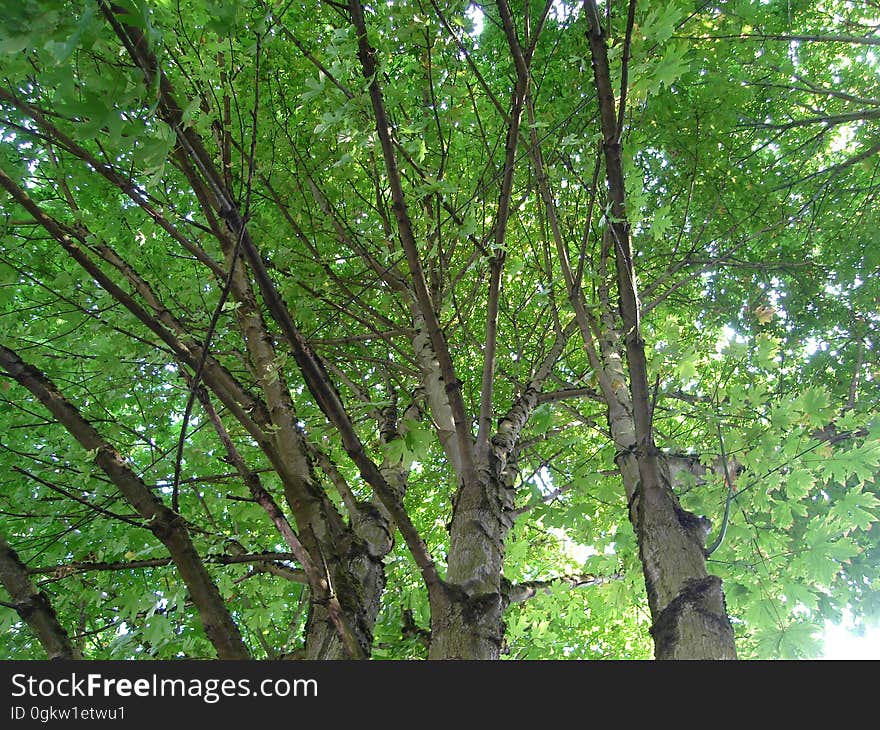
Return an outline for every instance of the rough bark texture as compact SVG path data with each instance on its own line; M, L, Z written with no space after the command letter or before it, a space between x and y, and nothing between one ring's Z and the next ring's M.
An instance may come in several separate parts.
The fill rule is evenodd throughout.
M305 659L342 660L368 657L372 646L373 630L385 584L384 566L381 560L371 555L364 542L350 535L327 554L327 582L344 615L360 645L360 653L353 656L351 651L340 638L339 631L325 600L311 599L306 631Z
M339 581L334 587L341 604L354 619L356 631L372 643L372 632L381 604L381 599L385 586L384 559L394 546L395 522L392 514L376 495L369 501L358 501L335 465L320 451L314 450L320 467L336 486L351 516L350 532L327 549L328 564L339 564L335 580ZM308 622L308 638L305 654L306 658L345 659L340 646L320 608L313 605ZM406 426L399 423L396 394L392 393L391 403L373 413L377 417L380 442L384 445L406 434ZM406 492L408 474L411 464L406 462L392 462L386 457L379 469L397 503L401 504ZM421 412L418 404L423 394L418 392L413 402L404 412L402 420L421 420Z
M0 580L11 598L15 610L23 621L27 624L45 650L49 659L82 659L79 650L74 647L67 632L60 623L48 595L37 588L28 576L27 569L16 552L0 534Z
M503 613L505 606L502 599L501 591L483 594L477 593L471 594L455 585L447 584L444 588L444 598L432 603L430 659L494 660L500 657L503 634Z
M490 441L488 452L478 463L479 484L460 489L455 503L451 528L447 581L442 599L432 606L431 658L496 659L500 657L504 632L503 615L508 603L503 582L504 542L514 523L514 503L517 469L512 458L522 427L537 404L537 396L542 384L561 348L553 348L551 354L522 394L515 402Z

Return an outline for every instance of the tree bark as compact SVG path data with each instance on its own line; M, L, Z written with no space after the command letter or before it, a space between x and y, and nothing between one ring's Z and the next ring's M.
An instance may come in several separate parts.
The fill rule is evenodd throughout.
M45 650L49 659L82 659L80 651L72 645L68 634L59 621L49 596L38 588L29 578L27 569L16 552L6 541L3 535L0 535L0 580L12 599L13 607L20 617L29 627Z

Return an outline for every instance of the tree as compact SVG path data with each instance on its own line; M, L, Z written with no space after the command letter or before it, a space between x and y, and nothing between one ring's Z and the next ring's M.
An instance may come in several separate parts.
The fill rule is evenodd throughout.
M0 619L14 630L4 652L11 656L401 658L597 657L718 658L815 655L821 622L847 611L868 619L877 611L877 301L877 39L873 5L733 2L464 4L422 0L391 3L25 1L4 10L0 99L2 214L0 355L3 407L0 577L8 594Z

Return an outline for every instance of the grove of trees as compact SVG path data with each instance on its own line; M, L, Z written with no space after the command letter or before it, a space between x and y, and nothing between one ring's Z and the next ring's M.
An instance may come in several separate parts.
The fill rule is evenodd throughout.
M878 356L880 328L880 3L875 0L582 0L323 0L17 0L0 15L0 658L483 659L799 658L818 655L823 624L851 615L861 626L880 615Z

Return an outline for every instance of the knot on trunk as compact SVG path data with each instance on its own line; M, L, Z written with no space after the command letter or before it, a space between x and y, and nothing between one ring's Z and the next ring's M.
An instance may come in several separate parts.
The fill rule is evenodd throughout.
M659 614L650 630L655 642L657 659L704 659L735 658L735 656L724 656L717 653L718 646L726 643L723 639L732 635L732 629L727 619L720 578L716 576L708 576L704 578L687 581L676 596ZM684 657L679 653L680 646L698 652ZM705 655L698 653L702 649Z

